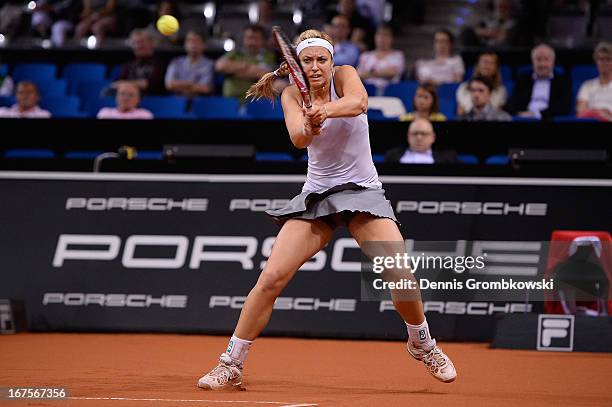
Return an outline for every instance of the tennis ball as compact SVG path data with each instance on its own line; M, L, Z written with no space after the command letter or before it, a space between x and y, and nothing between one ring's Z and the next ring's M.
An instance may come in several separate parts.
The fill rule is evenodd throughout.
M177 32L179 28L179 22L174 16L170 15L162 15L157 21L156 26L160 33L167 36L171 35Z

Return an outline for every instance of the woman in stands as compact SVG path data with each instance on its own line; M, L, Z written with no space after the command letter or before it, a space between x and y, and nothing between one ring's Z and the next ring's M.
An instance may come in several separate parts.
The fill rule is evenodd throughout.
M492 81L494 87L491 93L491 97L490 102L494 109L502 109L506 103L508 95L506 88L503 83L499 61L497 54L493 52L486 52L479 55L478 61L474 69L472 77L485 77ZM468 87L468 81L464 81L459 87L456 92L457 108L457 115L462 116L472 109L472 99Z
M308 149L308 172L302 191L282 209L268 212L281 226L270 256L256 284L247 297L234 333L217 366L198 381L198 386L205 389L218 389L241 385L244 362L252 344L268 323L275 300L300 267L320 250L328 244L336 227L346 226L361 247L367 242L398 242L403 249L404 243L391 205L386 199L371 157L367 117L367 94L355 69L351 66L334 66L332 40L328 35L315 30L307 30L298 36L296 50L311 87L312 109L305 110L298 88L294 84L283 89L281 99L286 124L291 140L296 147ZM394 296L395 307L405 322L409 335L407 351L415 358L424 362L430 373L441 382L452 382L457 376L451 360L440 350L431 336L420 300L400 301ZM268 73L249 89L247 96L274 98L272 83L279 76L286 75L286 70L282 67L273 72Z
M435 85L431 84L420 84L416 90L413 99L413 111L400 116L400 121L412 121L416 118L423 118L433 122L440 121L446 121L447 117L442 113L440 111L437 93Z

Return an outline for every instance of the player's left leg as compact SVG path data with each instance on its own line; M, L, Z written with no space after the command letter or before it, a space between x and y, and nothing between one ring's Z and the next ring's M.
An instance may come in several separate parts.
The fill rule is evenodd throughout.
M443 353L431 336L424 312L418 289L412 291L408 296L412 299L407 302L405 294L392 290L391 294L396 310L405 321L409 337L407 346L407 350L411 356L424 362L429 372L437 379L444 382L451 382L455 380L457 374L453 364L449 357ZM381 218L365 213L360 213L352 217L348 224L349 231L363 250L365 242L402 242L399 246L394 245L393 250L401 250L400 256L404 251L404 240L395 222L387 218ZM415 280L411 273L403 273L402 277ZM371 257L373 253L364 253Z

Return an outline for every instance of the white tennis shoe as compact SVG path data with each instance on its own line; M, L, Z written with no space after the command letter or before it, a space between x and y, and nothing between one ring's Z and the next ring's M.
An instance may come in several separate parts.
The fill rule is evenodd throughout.
M236 388L239 389L242 383L242 366L233 361L228 354L224 353L220 356L218 365L208 373L199 379L197 385L199 387L206 390L216 390Z
M447 383L449 383L455 380L457 376L456 370L451 360L436 344L434 339L434 345L432 349L428 351L417 347L409 340L407 344L407 350L410 355L416 359L422 361L431 375L438 380Z

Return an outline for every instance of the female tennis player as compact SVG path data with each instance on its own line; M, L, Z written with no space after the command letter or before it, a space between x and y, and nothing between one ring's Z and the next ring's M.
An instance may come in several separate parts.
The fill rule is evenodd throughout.
M290 85L282 91L281 99L286 124L291 140L297 148L308 148L308 172L301 194L293 198L283 209L267 212L282 226L277 236L270 256L256 284L249 294L242 309L237 326L226 350L220 357L219 364L211 371L199 379L198 386L205 389L221 389L241 385L243 368L250 347L269 321L275 300L300 267L329 242L336 227L346 226L359 245L369 241L404 242L391 206L384 193L371 157L367 116L367 94L355 69L351 66L333 66L333 42L327 34L314 30L307 30L298 37L296 51L309 84L312 108L306 109L301 95L296 85ZM421 301L399 301L394 297L395 308L405 322L408 333L407 351L413 357L424 362L429 372L441 382L452 382L456 377L456 371L449 357L442 352L430 334ZM274 98L273 83L277 77L287 74L286 64L274 72L268 73L249 89L248 96Z

